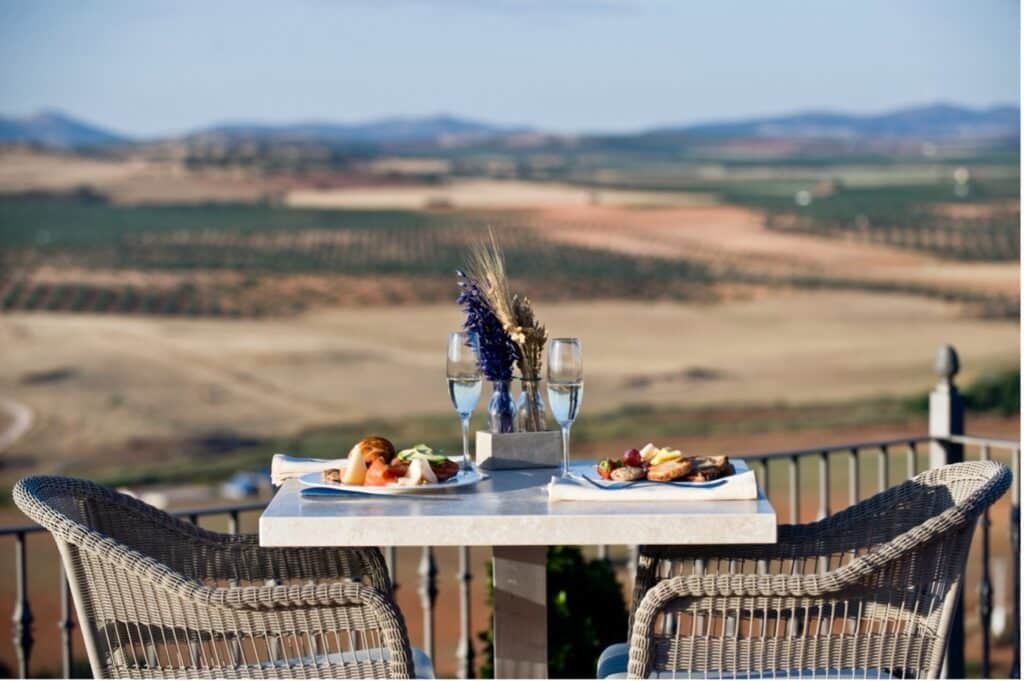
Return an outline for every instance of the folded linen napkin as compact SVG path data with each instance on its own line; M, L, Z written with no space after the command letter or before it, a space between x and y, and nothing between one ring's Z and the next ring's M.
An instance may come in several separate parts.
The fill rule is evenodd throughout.
M736 470L733 475L713 481L701 483L636 481L631 483L621 483L601 480L592 463L572 465L572 476L569 480L554 476L548 486L549 501L699 501L722 500L752 500L758 497L757 481L754 472L741 460L730 460Z
M347 459L324 460L320 459L293 457L285 454L278 453L273 456L271 468L272 485L278 486L288 479L295 478L311 473L319 473L328 468L343 468Z

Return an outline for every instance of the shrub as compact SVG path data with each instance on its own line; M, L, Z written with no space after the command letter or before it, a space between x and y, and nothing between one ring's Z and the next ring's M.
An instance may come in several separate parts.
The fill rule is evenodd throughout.
M628 616L622 590L610 561L601 559L585 560L580 548L573 546L548 547L547 560L547 609L549 678L593 678L598 657L606 646L623 640L627 633ZM493 678L493 629L479 633L479 638L484 644L480 674L480 678ZM488 583L493 584L490 573Z
M965 405L969 410L980 412L988 412L993 411L1004 416L1010 416L1020 413L1020 369L1015 369L992 375L979 377L963 394Z

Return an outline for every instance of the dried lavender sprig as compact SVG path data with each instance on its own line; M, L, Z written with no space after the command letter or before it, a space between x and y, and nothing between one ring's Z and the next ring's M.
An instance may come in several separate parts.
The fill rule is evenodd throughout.
M461 271L457 271L459 278L458 284L461 290L456 302L462 306L466 316L463 328L474 336L479 367L486 378L492 381L511 381L513 366L518 361L518 350L507 334L503 326L489 306L476 280Z

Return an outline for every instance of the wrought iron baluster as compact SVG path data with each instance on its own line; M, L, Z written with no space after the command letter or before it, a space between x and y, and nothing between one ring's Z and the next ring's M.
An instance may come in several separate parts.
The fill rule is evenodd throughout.
M823 451L819 453L819 503L818 520L822 519L830 515L829 471L829 451Z
M1013 483L1011 491L1010 540L1013 559L1013 631L1014 651L1013 660L1009 678L1020 678L1020 597L1020 453L1020 449L1015 447L1012 451L1012 462Z
M474 651L472 641L470 610L471 598L470 584L472 577L471 573L469 548L465 546L459 546L459 571L457 577L460 587L460 628L459 641L456 653L458 677L463 679L472 678L473 674Z
M907 461L907 479L912 479L916 474L917 444L915 441L908 444Z
M32 631L33 616L28 599L26 581L26 549L24 532L16 532L15 537L16 600L12 620L13 643L17 654L19 678L29 678L28 670L31 651L34 642Z
M799 461L798 456L790 456L788 470L789 475L790 517L790 523L795 524L800 523L799 510Z
M881 492L885 490L889 487L889 455L888 446L883 444L879 449L878 466L878 491Z
M228 654L232 665L238 665L243 658L242 650L239 636L237 633L229 639L228 646ZM229 510L228 529L229 534L234 535L239 534L240 524L240 515L238 509ZM231 578L228 583L233 587L239 586L239 579Z
M71 632L74 626L71 617L71 599L70 588L65 570L62 563L60 570L61 612L61 616L58 622L58 627L61 633L62 665L62 674L65 679L71 678L73 653Z
M981 520L982 538L982 554L981 577L979 588L979 613L982 641L982 664L981 677L990 679L991 657L990 642L992 602L992 594L990 568L990 542L989 533L990 523L988 507L986 507ZM983 462L989 460L989 445L982 444L980 451L980 457Z
M431 659L436 659L434 641L434 625L435 621L434 608L438 592L436 582L438 572L432 547L424 546L418 571L420 578L419 592L423 614L424 632L424 646Z
M769 465L770 461L767 459L762 459L761 462L762 479L761 483L761 487L766 497L769 498L770 479L769 472Z

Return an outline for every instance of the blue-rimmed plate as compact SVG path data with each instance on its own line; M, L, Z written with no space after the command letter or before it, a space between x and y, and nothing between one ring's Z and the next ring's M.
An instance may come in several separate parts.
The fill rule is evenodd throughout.
M612 490L639 487L671 486L686 488L714 488L725 484L732 478L750 470L743 460L729 459L735 471L728 476L708 481L696 482L674 481L652 481L644 479L632 481L625 481L603 480L592 466L582 467L573 466L570 473L570 477L583 484L599 488Z
M396 483L381 486L365 485L352 485L322 481L320 473L311 473L298 477L300 484L305 488L310 488L332 490L354 494L365 494L385 496L407 494L422 494L469 487L485 480L488 476L474 467L468 470L462 469L454 476L445 481L431 484L413 485L403 485ZM452 460L461 464L461 457L453 457Z

